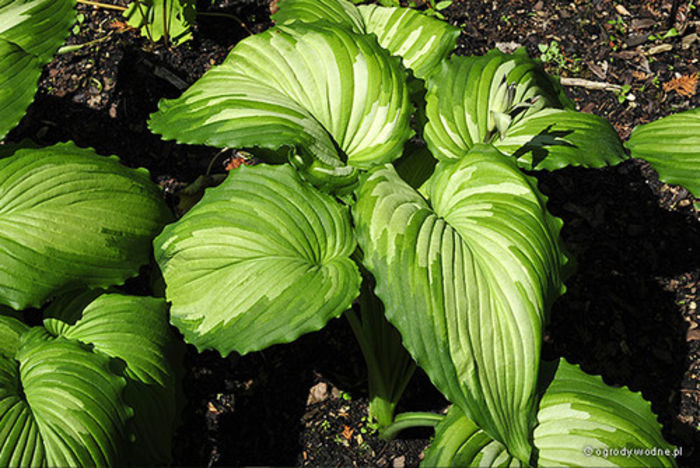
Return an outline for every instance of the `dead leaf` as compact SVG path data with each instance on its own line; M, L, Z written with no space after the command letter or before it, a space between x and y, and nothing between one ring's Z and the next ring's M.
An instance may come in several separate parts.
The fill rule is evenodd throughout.
M675 91L680 95L686 97L691 97L695 95L698 82L698 73L694 73L689 75L683 75L668 82L663 84L663 90L666 92Z
M209 401L207 406L209 412L217 415L221 413L221 410L218 410L211 401Z
M348 440L350 440L354 431L353 429L346 425L344 425L344 429L342 432L343 437L344 437Z
M636 71L632 71L632 76L637 80L644 80L647 78L647 74L646 73L635 70Z
M116 19L109 24L110 29L114 29L119 33L120 33L131 30L135 30L135 28L134 28L127 23Z
M228 163L225 168L226 171L237 169L242 165L244 164L246 165L250 164L246 159L239 156L234 156Z

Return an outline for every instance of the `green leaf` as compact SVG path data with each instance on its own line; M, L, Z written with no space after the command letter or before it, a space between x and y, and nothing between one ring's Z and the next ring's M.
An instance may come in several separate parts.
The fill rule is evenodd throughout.
M458 406L454 405L448 411L446 417L437 425L435 435L430 446L425 452L425 457L421 463L421 467L467 467L471 466L480 467L517 467L522 466L517 459L513 459L508 453L504 445L494 440L469 419Z
M400 179L391 165L374 170L361 185L353 212L365 265L377 280L376 293L385 305L388 318L401 333L406 347L439 390L463 410L492 436L507 445L512 455L527 462L530 456L530 435L535 423L536 389L543 326L551 303L563 291L559 266L566 262L558 238L561 221L549 215L533 180L523 175L508 158L489 147L478 145L464 158L456 163L440 163L426 186L427 200Z
M231 173L221 185L207 190L201 202L176 223L167 226L154 242L156 259L165 277L167 299L172 302L171 321L184 334L186 341L193 344L200 350L213 348L225 355L234 350L242 354L261 349L273 344L293 341L302 334L320 329L331 319L347 309L358 294L361 278L357 267L350 259L356 244L346 209L333 199L300 180L295 171L287 166L242 167Z
M428 17L414 10L407 8L387 8L374 5L363 5L358 8L364 20L366 32L375 34L381 46L385 48L395 55L402 57L404 66L412 70L417 78L426 79L437 67L456 47L460 29L442 21Z
M555 170L570 166L583 166L589 168L596 168L615 165L626 158L619 136L607 120L595 115L576 111L555 109L544 109L527 119L522 120L510 127L502 140L494 141L494 145L501 151L516 158L519 166L528 169L538 169Z
M99 288L119 283L138 273L138 268L149 261L151 240L169 219L170 215L157 186L151 182L148 174L144 169L134 170L122 166L117 159L98 156L91 150L79 148L69 143L42 149L20 149L12 156L0 160L0 302L19 310L30 306L37 307L53 295L82 287Z
M163 299L158 298L130 296L121 294L102 294L89 291L79 295L70 295L55 300L46 311L44 325L50 333L93 346L96 352L118 359L126 365L122 375L128 380L123 394L125 402L134 409L134 430L136 434L136 448L129 451L129 461L136 465L163 465L171 462L172 440L176 424L176 399L179 383L177 377L184 349L176 339L169 326L167 305Z
M60 338L52 338L42 328L34 328L24 334L15 359L0 358L0 466L114 466L122 464L121 455L127 442L124 427L132 412L123 402L121 395L126 381L112 373L110 358L94 353L77 343Z
M355 33L362 34L366 33L364 21L357 7L345 0L279 0L278 5L278 11L271 16L271 19L275 21L278 25L290 24L296 21L300 21L306 23L311 23L319 21L342 25L353 30Z
M445 22L430 18L414 10L407 8L384 7L376 5L363 5L356 7L346 0L280 0L279 9L272 17L278 24L289 24L296 21L308 23L318 22L331 23L345 26L360 34L374 34L381 46L395 55L402 57L404 66L412 70L417 78L426 78L440 62L444 59L455 49L460 30Z
M191 27L194 23L196 18L196 6L194 0L135 0L130 3L128 8L124 13L129 25L135 28L140 29L142 36L148 37L151 41L156 42L165 37L172 46L177 46L192 38Z
M160 101L158 112L152 115L149 125L153 131L181 143L204 144L221 147L260 147L274 150L284 147L294 147L290 159L313 184L333 189L352 185L357 176L357 168L365 169L394 160L400 156L404 144L411 135L409 120L411 113L403 68L372 37L357 35L339 26L308 25L297 22L292 25L277 27L239 42L223 64L210 70L178 99Z
M554 376L541 401L538 416L539 423L534 432L534 443L538 451L537 466L676 466L674 457L680 453L664 440L661 433L661 427L651 409L651 405L638 393L633 393L627 387L617 388L606 385L600 377L586 374L580 368L561 359L552 369ZM512 466L504 447L484 433L454 405L436 429L436 436L421 466Z
M571 165L580 165L586 167L599 167L620 162L625 156L619 137L607 121L598 117L573 111L573 102L567 98L558 82L545 73L539 62L529 58L523 48L510 56L494 50L482 57L454 57L442 63L441 69L429 78L426 100L426 113L428 120L425 130L425 139L430 150L440 160L461 159L476 143L492 143L501 151L517 158L519 165L526 169L556 169Z
M442 0L435 4L434 10L442 10L447 8L454 2L451 0Z
M42 67L49 62L54 54L63 43L70 32L70 27L75 21L75 0L0 0L0 140L18 123L33 100Z
M658 173L661 180L669 184L685 186L696 198L700 198L700 107L691 110L671 115L648 124L638 126L634 129L630 138L626 145L630 151L632 157L647 160Z
M20 339L22 335L28 328L20 319L20 314L10 309L0 306L0 359L3 359L2 356L11 357L15 355L20 344Z

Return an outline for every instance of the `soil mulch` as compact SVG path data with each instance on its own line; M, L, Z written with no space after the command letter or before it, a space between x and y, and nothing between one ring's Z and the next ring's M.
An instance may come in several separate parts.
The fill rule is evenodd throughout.
M613 385L627 385L651 401L669 441L683 447L682 466L700 466L700 333L700 254L699 215L687 190L661 183L649 164L632 159L615 167L597 170L575 168L536 174L553 214L565 220L562 236L578 267L567 283L568 291L554 306L545 338L544 357L550 360L563 356ZM417 466L431 435L430 431L408 431L392 442L381 442L366 418L365 364L347 324L338 318L321 331L258 353L221 358L218 354L187 349L184 386L187 403L174 448L175 464L195 466L269 465L326 466ZM207 70L222 61L239 39L270 26L268 6L265 0L199 0L198 11L235 14L246 26L231 18L200 16L193 40L173 50L150 42L125 26L117 12L79 4L82 17L67 44L93 44L55 58L44 70L37 99L8 141L30 138L45 145L69 139L105 154L117 154L127 166L146 166L174 204L173 193L204 173L220 150L165 142L147 131L146 121L159 99L176 97ZM580 110L607 117L625 140L635 126L700 105L700 92L690 86L700 67L700 16L690 3L659 0L617 3L607 0L553 2L516 0L483 2L455 1L443 12L449 22L462 28L457 54L482 54L495 46L508 51L523 45L533 57L546 54L546 68L553 74L622 86L622 92L598 91L576 86L567 89ZM448 405L420 370L410 383L398 410L442 411ZM214 172L223 172L231 153L214 161ZM123 6L122 0L102 1ZM673 26L675 32L659 40ZM131 281L127 287L144 289Z

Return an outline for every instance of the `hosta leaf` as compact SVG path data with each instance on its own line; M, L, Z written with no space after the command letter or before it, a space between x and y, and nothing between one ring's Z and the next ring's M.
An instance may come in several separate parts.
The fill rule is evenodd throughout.
M77 343L60 338L52 338L42 328L35 328L25 333L15 359L0 358L0 466L119 466L126 442L125 425L132 412L122 401L121 394L125 384L124 379L112 373L110 358L94 353Z
M345 0L279 0L279 10L272 17L279 24L287 24L297 21L310 23L318 21L343 25L361 34L375 34L380 45L395 55L402 57L404 66L412 70L417 78L426 78L444 58L455 49L460 30L445 22L430 18L412 9L383 7L376 5L362 5L357 7Z
M19 122L32 100L37 88L37 83L43 66L50 61L52 56L64 42L70 31L70 27L75 21L74 0L0 0L0 140Z
M466 412L493 437L507 445L512 456L528 462L530 454L530 434L535 422L536 397L535 393L543 325L550 305L561 292L560 264L565 262L558 239L561 221L548 215L535 183L523 175L508 158L489 147L479 145L458 163L440 163L426 185L427 200L400 179L392 167L388 166L373 171L359 189L358 200L353 211L365 264L377 280L376 292L385 304L388 318L402 334L405 345L439 390Z
M600 377L586 374L580 368L561 359L552 380L541 401L538 416L539 423L534 433L535 444L539 450L539 463L543 466L565 465L586 466L675 466L675 462L671 455L653 456L646 454L638 455L638 450L658 449L673 452L673 448L661 436L661 427L649 404L640 393L633 393L627 387L617 388L606 385ZM609 453L604 455L602 449L637 449L629 455ZM592 455L586 450L587 446L594 450Z
M425 453L425 457L421 463L421 467L505 467L509 466L518 467L522 465L518 460L509 455L504 445L494 440L469 419L459 407L453 405L443 420L436 426L435 435L431 444Z
M647 160L658 173L661 180L667 183L686 187L696 198L700 198L700 108L691 110L672 115L650 123L636 127L626 145L630 149L632 157Z
M569 166L582 166L590 168L596 168L619 163L626 157L617 133L607 120L595 115L570 110L544 109L510 127L503 139L494 141L494 145L501 151L517 158L519 166L529 169L539 169L554 170Z
M634 393L625 387L617 388L606 385L600 377L586 374L580 368L560 359L553 380L545 392L540 404L538 415L539 424L534 432L534 443L538 450L537 466L676 466L674 456L679 453L662 438L661 427L651 409L651 405L638 393ZM457 408L453 406L446 417L436 428L436 436L423 461L422 466L503 466L508 464L506 449L482 431Z
M397 59L389 56L372 37L358 35L343 27L297 24L281 26L240 41L223 64L210 70L178 99L161 101L158 112L152 115L149 125L154 132L183 143L206 144L221 147L260 147L274 150L284 147L295 147L291 161L315 184L331 189L352 184L356 177L356 168L364 169L396 159L412 132L409 127L410 108L404 73Z
M517 157L520 167L552 170L571 165L597 167L622 161L625 155L617 133L604 119L588 114L575 112L571 101L567 98L558 82L546 74L538 62L529 58L523 48L511 55L493 51L483 57L454 57L442 63L440 70L431 76L428 85L426 112L428 120L425 130L425 139L431 152L440 160L459 159L477 143L491 143L504 153Z
M50 333L93 346L95 351L119 360L126 365L123 374L128 381L123 395L126 403L134 409L134 428L136 435L136 449L130 451L130 461L137 465L166 465L171 459L171 443L176 424L176 396L179 384L176 370L181 361L183 349L175 339L168 322L167 304L162 298L138 297L119 294L102 294L97 297L93 291L79 295L63 297L51 304L46 312L45 327Z
M19 313L1 306L0 305L0 359L4 359L1 356L13 357L19 347L21 336L28 328L20 319Z
M137 273L140 266L148 262L150 254L149 242L170 218L158 187L151 182L146 171L126 168L115 159L99 156L89 149L78 148L71 144L60 144L44 149L20 149L12 156L0 160L0 302L19 310L31 306L37 307L54 294L84 286L95 288L120 283Z
M171 321L184 335L186 340L201 350L213 348L225 355L234 350L241 353L262 349L272 344L292 341L302 334L322 328L328 320L339 315L349 307L359 291L360 275L356 266L349 258L355 248L355 241L346 210L335 200L301 181L290 166L262 166L242 167L229 175L222 185L207 190L201 202L176 223L167 226L154 242L156 258L167 284L166 297L172 302Z
M407 8L388 8L375 5L361 5L359 9L364 20L366 31L376 35L380 44L393 54L402 57L404 66L412 70L416 77L424 79L436 69L437 65L451 53L456 47L460 29L442 21L428 17L414 10Z
M364 21L360 12L356 6L349 2L344 0L279 0L277 4L279 9L270 17L278 24L289 24L296 21L300 21L308 23L319 21L343 25L353 30L357 33L362 34L366 32Z
M165 36L169 43L176 46L192 38L191 27L196 18L196 6L194 0L139 0L130 2L128 9L124 13L129 25L140 30L142 35L147 37L152 41L156 42Z

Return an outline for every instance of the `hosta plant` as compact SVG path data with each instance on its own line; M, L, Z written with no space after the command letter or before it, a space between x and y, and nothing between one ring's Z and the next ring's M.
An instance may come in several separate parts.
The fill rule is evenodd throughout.
M151 117L150 129L179 141L230 147L258 147L256 153L272 162L289 161L290 167L245 169L219 189L220 195L207 195L201 205L156 239L156 256L166 279L173 317L188 340L203 348L212 347L223 353L256 351L273 343L288 342L306 332L318 329L348 309L359 292L360 274L350 257L357 246L347 209L331 196L318 193L318 189L347 196L357 185L360 172L397 159L413 132L408 123L414 109L409 101L407 73L401 61L365 32L365 19L351 3L327 2L281 2L277 20L285 24L240 42L221 66L214 68L177 100L160 102L160 111ZM378 391L371 409L384 425L390 423L395 403L413 368L410 358L401 347L399 335L380 317L369 327L370 316L382 312L368 303L363 318L357 317L354 330L376 330L361 339L370 361L370 374L382 380L369 385ZM383 32L384 42L405 55L403 60L425 76L437 57L446 55L455 44L455 29L408 10L380 9L367 24L391 24L392 28ZM287 12L291 9L334 16L332 21L308 23L291 19ZM376 362L376 354L368 350L379 348L395 350L399 362ZM247 248L217 241L221 236L232 239L249 238ZM241 216L225 217L231 209L252 218L244 226L237 222ZM272 183L275 187L271 198L253 195ZM267 240L260 237L262 223L272 223ZM196 276L203 280L200 288L186 280ZM250 274L251 268L270 279ZM203 278L218 278L218 285ZM200 229L204 221L212 230ZM284 282L278 278L286 271Z
M150 261L152 239L171 218L158 187L152 183L146 170L125 168L116 158L104 157L69 143L39 149L28 144L0 146L0 331L0 466L110 466L128 464L164 464L170 460L171 440L176 420L177 367L181 352L168 323L167 304L162 299L102 293L99 289L117 285L138 274L139 268ZM50 301L40 326L28 327L20 311L28 307L38 308Z
M198 349L245 353L293 340L345 312L357 336L369 368L371 412L383 427L392 422L394 407L416 361L440 391L455 404L456 417L464 417L524 466L539 463L534 434L543 427L540 358L542 335L552 302L561 294L569 262L558 237L562 222L550 215L535 180L521 169L556 169L572 165L596 168L626 159L618 136L603 118L577 112L557 82L522 52L510 55L493 52L484 57L447 57L454 44L454 29L408 9L356 6L344 0L283 0L275 17L277 27L239 42L221 66L213 68L178 99L162 101L150 121L151 130L184 143L248 149L269 164L237 169L218 187L208 189L201 201L177 222L168 226L154 241L156 260L163 272L173 322ZM604 419L612 409L602 400L602 409L585 416L599 426L631 433L652 431L654 441L660 438L648 406L640 405L623 418ZM421 421L419 414L397 417L403 426ZM414 134L423 135L428 147L408 139ZM602 429L589 436L606 444ZM564 395L575 408L578 397ZM567 408L554 405L553 413Z
M160 465L170 462L171 441L176 421L177 367L181 352L167 321L167 305L162 299L128 296L116 293L102 294L99 289L121 284L151 260L151 241L171 216L159 190L144 169L127 169L115 158L103 157L68 143L41 149L28 142L0 146L0 466L75 466ZM34 96L41 70L62 43L75 19L73 0L0 0L0 140L18 123ZM53 298L54 302L44 312L42 326L29 327L18 310L41 307Z
M0 312L0 460L1 466L115 466L127 464L147 465L167 463L170 459L172 436L176 421L176 363L179 359L180 349L167 321L167 305L162 298L137 297L114 293L91 292L59 298L48 309L40 326L30 327L24 324L17 313Z

